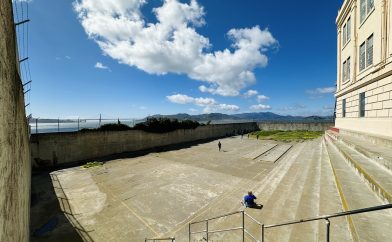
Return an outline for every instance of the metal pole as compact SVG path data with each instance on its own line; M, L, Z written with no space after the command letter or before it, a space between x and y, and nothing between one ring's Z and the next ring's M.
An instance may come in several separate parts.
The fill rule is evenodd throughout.
M242 241L245 242L245 214L243 210L242 213Z
M38 134L38 118L36 118L36 134Z
M191 223L189 223L188 227L189 231L188 229L189 233L189 236L188 234L189 240L189 242L190 242L191 238Z
M264 233L265 227L264 229L264 224L262 224L261 227L261 242L264 242Z
M58 132L60 132L60 126L59 117L58 120Z
M78 116L78 132L80 128L79 120L80 122L80 118Z
M209 232L208 219L206 222L206 241L208 242L209 240Z
M326 242L329 242L330 240L330 222L328 218L326 220Z

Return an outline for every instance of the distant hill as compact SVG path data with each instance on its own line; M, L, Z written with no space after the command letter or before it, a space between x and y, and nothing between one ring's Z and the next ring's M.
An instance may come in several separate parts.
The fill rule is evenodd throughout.
M213 123L231 122L252 121L303 121L307 122L316 121L332 121L334 117L330 116L311 116L307 117L286 115L281 115L270 112L260 112L256 113L246 113L227 115L229 114L215 113L206 114L190 115L185 113L181 113L172 115L153 115L146 118L152 117L157 118L163 117L172 119L185 120L191 120L201 122L205 122L210 121Z

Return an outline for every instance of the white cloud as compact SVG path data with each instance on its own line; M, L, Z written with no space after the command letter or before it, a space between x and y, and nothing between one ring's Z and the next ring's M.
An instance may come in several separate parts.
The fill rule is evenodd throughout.
M333 110L336 108L333 106L325 105L321 108L324 110Z
M164 0L162 6L153 9L153 13L157 18L157 23L147 22L141 12L141 7L146 4L147 0L75 0L74 8L82 25L89 37L97 43L105 55L117 60L121 63L136 67L150 74L164 74L169 73L184 74L193 79L208 83L199 87L200 91L226 96L238 96L240 90L256 82L254 69L258 67L265 67L268 63L267 50L278 43L267 28L263 30L258 26L250 28L228 30L227 36L232 42L232 47L217 51L208 51L212 46L208 38L196 32L196 28L205 24L203 7L199 5L196 0L192 0L188 3L182 3L177 0Z
M240 110L239 106L227 104L220 104L215 101L215 99L211 98L201 98L203 97L196 98L192 97L182 94L174 94L176 95L166 96L166 97L170 102L178 104L193 104L199 106L204 107L203 112L205 113L209 113L219 111L231 111L231 112Z
M179 104L184 104L191 103L195 100L194 99L193 97L186 96L188 95L178 94L174 94L176 95L167 96L166 98L171 102Z
M194 113L198 112L198 110L193 108L191 108L187 110L191 111L190 112Z
M265 110L270 110L271 108L271 106L262 104L257 104L259 105L253 105L249 108L252 110L258 110L256 111Z
M312 90L307 90L307 93L310 94L314 95L321 94L326 94L335 93L336 89L335 87L325 87L321 88L317 88Z
M258 91L256 90L248 90L248 91L244 93L244 97L247 98L249 98L258 94Z
M110 70L108 66L106 66L100 62L97 62L94 67L98 69Z
M64 57L69 60L71 59L71 57L67 55Z
M203 109L203 113L209 113L221 111L235 112L240 110L240 108L236 105L222 104L218 104L216 105L207 106Z
M257 98L258 103L259 102L263 102L264 101L269 100L269 97L268 97L264 95L258 95Z

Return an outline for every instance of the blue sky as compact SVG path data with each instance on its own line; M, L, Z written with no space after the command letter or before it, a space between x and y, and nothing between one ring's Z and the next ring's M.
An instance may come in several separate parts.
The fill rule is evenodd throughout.
M336 78L336 33L335 18L342 1L316 1L312 0L294 1L244 0L240 1L228 0L167 1L153 0L146 1L132 0L105 0L54 1L34 0L29 3L30 28L29 35L29 50L31 73L33 82L30 103L30 109L34 117L62 118L71 117L96 118L100 114L108 118L139 118L150 114L199 113L211 112L234 113L270 111L281 114L304 115L330 115L333 111L334 99L333 94Z

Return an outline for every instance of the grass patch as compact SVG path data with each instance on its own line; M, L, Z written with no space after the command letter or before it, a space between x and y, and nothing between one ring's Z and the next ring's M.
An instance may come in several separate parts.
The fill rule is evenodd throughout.
M295 141L300 141L311 140L319 137L323 135L325 133L322 131L306 131L302 130L298 131L283 131L278 130L274 131L258 131L254 132L250 135L257 138L257 134L259 137L259 139L264 139L280 141L288 142Z
M88 162L81 167L86 168L88 168L102 166L103 164L103 162L99 162L95 161L93 162Z

